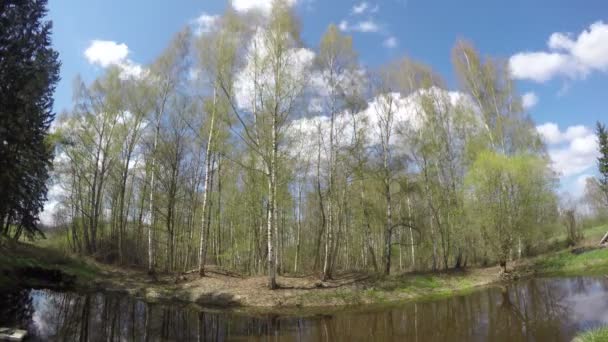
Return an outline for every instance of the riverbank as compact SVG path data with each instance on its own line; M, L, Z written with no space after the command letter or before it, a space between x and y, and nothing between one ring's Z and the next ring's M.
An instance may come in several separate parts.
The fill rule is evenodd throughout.
M573 342L603 342L608 341L608 327L604 327L606 328L601 328L582 333L582 334L578 335L574 340L573 338Z
M149 301L178 301L194 303L205 306L230 307L255 307L261 310L329 306L340 306L360 304L379 304L421 298L445 297L498 281L499 267L473 269L443 273L409 273L387 277L359 272L341 273L330 281L322 282L315 276L279 276L277 280L280 288L274 291L267 288L267 278L263 276L243 277L208 265L206 277L200 279L195 272L180 275L178 279L173 275L159 274L153 279L143 271L116 267L98 263L86 258L76 259L62 254L51 248L22 243L0 249L0 288L25 287L64 289L117 291L125 292Z
M195 272L178 276L158 274L154 279L141 270L126 269L98 263L84 258L76 259L62 254L52 249L21 243L0 249L0 287L24 287L64 289L116 291L125 292L148 301L179 301L209 307L231 308L237 310L245 307L247 311L274 312L300 310L304 308L334 307L337 311L341 307L365 304L383 305L413 300L440 298L470 292L477 288L529 276L556 275L608 274L608 249L596 249L592 247L579 247L510 263L510 271L507 277L501 276L498 267L476 268L438 273L409 273L387 276L355 272L337 274L335 279L321 283L316 276L278 277L279 289L273 291L266 288L266 276L244 277L210 266L206 277L200 279Z
M94 264L81 259L70 256L50 248L41 247L26 243L18 243L5 240L0 242L0 289L20 287L47 288L57 289L78 288L87 287L89 283L100 276L99 268Z

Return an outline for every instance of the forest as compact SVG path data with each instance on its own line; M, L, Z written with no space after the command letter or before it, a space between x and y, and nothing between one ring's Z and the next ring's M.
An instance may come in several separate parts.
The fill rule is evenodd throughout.
M386 274L408 271L434 271L500 264L504 271L511 260L544 252L554 236L564 233L564 211L557 194L558 176L552 169L547 150L523 104L505 59L480 54L469 40L456 41L450 53L458 87L452 90L432 67L404 56L372 69L360 63L353 39L331 24L315 46L305 46L300 36L300 20L288 5L276 1L268 16L255 12L243 13L228 9L208 33L185 27L150 65L135 71L112 65L93 82L74 81L74 108L57 116L51 136L56 148L51 180L60 201L53 220L65 249L110 263L146 269L150 274L197 271L203 277L208 264L245 275L266 275L270 289L277 287L277 274L316 274L325 281L338 272L356 270ZM575 241L577 233L573 222L571 238Z
M608 335L608 138L602 90L608 73L608 23L597 13L608 13L606 4L592 1L581 6L556 2L520 4L480 1L468 5L411 1L322 2L311 0L238 0L170 3L150 2L0 0L0 340L258 341L263 340L334 341L607 341Z

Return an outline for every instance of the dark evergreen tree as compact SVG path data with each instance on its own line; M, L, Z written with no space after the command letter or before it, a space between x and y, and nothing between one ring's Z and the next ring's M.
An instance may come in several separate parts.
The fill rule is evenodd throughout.
M596 134L598 138L599 149L600 155L598 158L598 166L600 175L599 178L601 189L608 203L608 132L605 125L599 122L597 122Z
M59 77L60 64L57 52L51 48L51 33L52 23L44 18L47 12L47 0L0 0L0 227L3 235L11 235L17 239L23 232L31 237L40 232L38 228L39 218L47 193L47 182L52 159L52 147L46 141L50 124L54 118L52 96Z

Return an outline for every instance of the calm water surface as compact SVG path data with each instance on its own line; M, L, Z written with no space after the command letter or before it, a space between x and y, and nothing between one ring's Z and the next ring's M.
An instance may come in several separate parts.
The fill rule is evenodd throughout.
M126 295L102 293L86 294L56 292L45 290L22 290L0 294L0 325L19 326L29 331L34 341L260 341L507 341L570 341L577 332L608 324L608 277L577 277L532 279L519 282L504 288L488 288L466 295L436 301L409 303L396 307L360 312L348 312L310 317L246 316L227 313L213 313L182 305L168 305L150 304Z

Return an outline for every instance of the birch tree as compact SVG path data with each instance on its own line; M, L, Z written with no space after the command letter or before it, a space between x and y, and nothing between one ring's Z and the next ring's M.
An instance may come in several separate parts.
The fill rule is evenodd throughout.
M335 244L336 224L337 219L336 204L336 174L338 157L337 140L338 129L336 119L337 115L342 114L346 119L348 116L343 115L346 108L346 88L350 86L349 82L353 77L356 71L356 54L352 46L352 38L341 34L336 26L332 24L328 28L321 40L316 62L324 87L323 91L328 93L323 97L325 110L330 122L329 126L328 176L326 195L327 199L327 221L323 270L323 280L330 279L332 275L332 267L335 256L331 254Z
M175 93L184 74L187 69L186 64L186 57L188 53L190 32L186 30L177 34L173 39L171 43L159 58L154 62L150 68L149 81L154 86L153 95L154 101L151 120L154 129L152 146L149 154L150 162L149 171L150 169L149 208L147 224L148 250L148 273L153 275L155 271L153 234L155 230L155 199L156 157L156 153L162 120L165 113L167 104L171 96Z
M280 178L278 174L279 169L278 164L283 154L281 148L289 117L295 110L307 79L306 69L313 56L306 50L300 47L299 30L290 7L282 1L273 2L272 9L267 21L256 29L245 55L246 64L238 82L240 88L238 96L233 89L232 80L223 74L220 84L222 91L231 104L232 111L240 125L241 130L237 133L243 142L260 156L262 164L262 170L267 180L267 242L268 284L271 289L276 289L276 263L275 256L277 220L277 182ZM236 99L241 96L240 102Z

